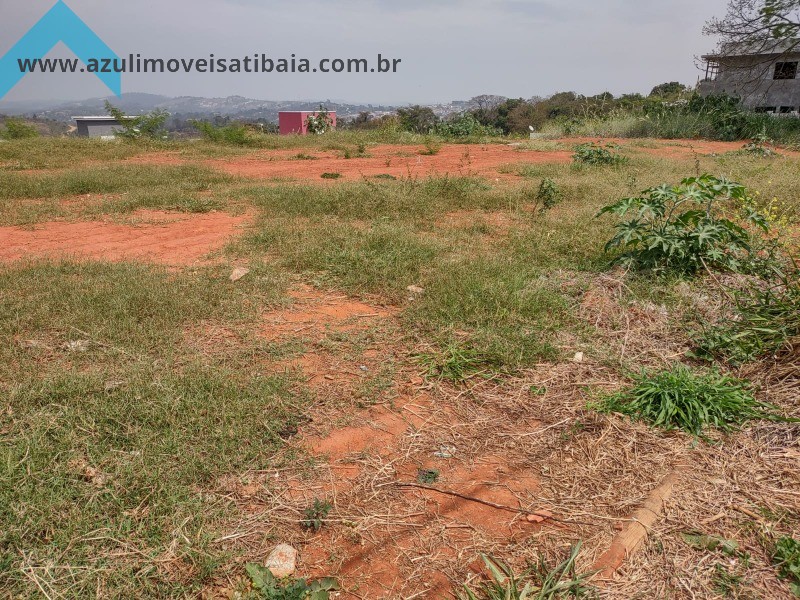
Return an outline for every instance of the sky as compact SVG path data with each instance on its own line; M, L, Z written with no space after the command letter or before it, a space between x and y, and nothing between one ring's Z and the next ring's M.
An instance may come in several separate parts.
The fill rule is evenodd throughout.
M567 90L585 94L647 92L657 84L671 80L694 85L699 75L695 58L713 48L716 41L702 34L703 23L713 16L723 16L728 0L336 0L64 0L120 57L138 53L151 58L206 58L212 53L217 57L235 58L257 53L279 58L295 55L311 59L314 67L320 58L366 58L373 62L379 55L402 59L397 73L335 74L310 73L306 74L123 74L123 91L179 96L223 97L236 95L265 100L334 100L378 104L439 103L486 94L528 98ZM4 98L8 101L74 100L109 95L109 90L90 73L67 75L29 74ZM53 5L56 0L0 0L0 57ZM58 44L47 57L74 57L64 44Z

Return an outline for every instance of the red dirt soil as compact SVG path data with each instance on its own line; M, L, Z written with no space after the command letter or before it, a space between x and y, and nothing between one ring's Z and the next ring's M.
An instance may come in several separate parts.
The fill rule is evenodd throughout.
M507 145L464 145L450 144L442 146L437 155L425 156L420 154L424 147L383 145L368 148L368 157L345 159L333 152L317 152L309 149L305 153L316 157L316 160L297 160L291 158L298 152L272 151L235 159L224 159L208 161L209 165L231 174L253 178L273 178L321 180L322 173L340 173L343 179L357 179L379 175L391 175L395 177L423 177L446 174L467 176L472 175L486 175L497 177L497 168L504 164L519 162L543 163L570 162L571 151L551 152L519 151L514 147Z
M353 180L380 175L390 175L394 177L425 177L445 174L467 176L474 175L496 178L508 178L498 171L502 165L520 163L571 163L574 145L590 141L617 144L651 155L677 158L728 152L740 149L744 142L722 142L699 140L669 140L649 141L659 147L650 148L637 145L637 140L610 138L571 138L552 141L564 145L565 150L553 151L527 150L516 144L444 144L434 156L423 156L424 146L381 145L367 148L367 156L345 159L340 151L319 151L311 148L287 150L261 150L244 156L204 160L203 164L230 174L257 179L300 180L321 183L336 182L320 178L323 173L340 173L340 180ZM137 156L127 160L134 163L173 165L190 163L174 153L156 153ZM313 157L312 160L296 158L300 154ZM781 154L794 154L781 149Z
M118 224L107 221L77 222L50 222L37 225L35 229L25 229L18 227L0 227L0 262L10 262L22 259L58 258L67 257L112 261L135 260L151 262L173 266L183 266L201 263L208 253L221 247L236 230L249 220L249 216L234 216L217 212L199 215L150 211L134 213L134 224Z
M298 515L317 498L326 498L334 504L331 520L318 533L306 533L295 525L274 534L300 548L299 576L336 576L343 585L342 599L418 597L449 598L454 583L462 580L465 557L475 558L477 549L521 541L543 524L515 511L519 506L535 510L536 471L480 447L474 451L449 445L448 433L466 418L448 405L436 402L419 374L400 370L393 378L391 401L357 410L352 390L365 375L356 365L363 364L369 372L407 352L380 336L360 355L342 359L348 352L332 353L323 342L329 333L358 335L376 327L391 327L395 310L300 284L291 294L293 305L265 314L264 337L276 341L303 340L306 353L288 364L300 369L320 397L309 425L303 426L293 444L315 457L313 473L288 470L269 478L269 483L238 485L233 481L222 482L223 494L241 498L245 518L273 522L274 501L259 502L260 489L275 489L282 505L293 507ZM441 472L436 487L511 508L507 511L471 500L424 489L396 485L417 482L419 469L435 469ZM347 425L335 424L345 415Z

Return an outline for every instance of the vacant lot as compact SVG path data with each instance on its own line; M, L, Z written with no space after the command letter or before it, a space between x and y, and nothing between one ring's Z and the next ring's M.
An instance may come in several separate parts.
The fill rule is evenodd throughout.
M700 435L658 428L598 408L607 396L629 388L644 368L653 373L684 363L694 369L749 380L755 399L782 417L800 417L797 346L735 363L719 360L713 368L692 354L703 329L725 318L733 274L708 268L696 273L650 272L613 266L603 246L614 234L614 215L596 216L602 207L653 186L708 172L747 186L758 209L770 217L770 239L781 237L796 256L800 210L800 157L781 149L776 157L740 152L741 143L617 139L617 164L577 164L572 157L579 140L535 140L511 144L379 144L334 134L251 149L199 143L148 145L29 139L0 146L0 596L60 598L303 597L256 595L245 565L264 562L277 543L289 543L299 550L296 577L336 577L344 598L448 598L486 576L480 554L493 556L520 574L537 566L550 573L576 549L577 561L561 580L604 598L791 598L792 575L776 557L776 544L800 532L800 424L758 417L726 432L711 427Z

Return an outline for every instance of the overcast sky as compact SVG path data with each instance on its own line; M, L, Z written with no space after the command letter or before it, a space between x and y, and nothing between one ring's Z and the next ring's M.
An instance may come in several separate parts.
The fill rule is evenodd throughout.
M486 93L525 98L569 90L585 94L647 92L658 83L675 80L694 85L699 74L693 58L713 48L715 40L702 36L702 26L709 17L724 14L726 0L209 0L66 0L67 4L120 56L136 53L151 57L231 57L262 52L278 58L294 53L311 59L386 56L403 59L397 74L259 74L123 75L123 91L171 95L223 96L238 95L267 100L326 99L392 104L445 102ZM5 99L9 101L75 99L108 95L108 89L90 74L60 76L28 74ZM54 4L55 0L0 0L0 57ZM67 57L72 54L61 44L48 56Z

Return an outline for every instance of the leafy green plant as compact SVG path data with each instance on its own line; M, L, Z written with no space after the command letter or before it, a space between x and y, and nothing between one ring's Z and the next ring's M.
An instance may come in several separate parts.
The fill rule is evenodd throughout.
M317 160L318 158L314 156L304 152L300 152L290 158L293 160Z
M426 156L433 156L438 154L441 150L442 144L435 140L430 138L427 138L424 143L425 148L419 152L420 154Z
M750 142L744 145L740 152L747 155L763 158L775 157L776 153L770 146L775 142L766 135L765 131L762 130L761 132L753 136Z
M253 588L260 597L269 600L328 600L330 596L329 592L340 589L338 582L332 578L326 578L309 582L304 579L291 579L280 581L276 578L267 567L253 563L249 563L245 567Z
M541 182L536 195L536 204L542 211L551 209L561 201L562 195L562 191L554 180L550 178L544 178Z
M127 116L123 111L116 107L106 100L105 103L105 108L108 114L116 119L122 129L116 130L117 135L127 140L150 139L164 139L167 134L164 125L170 114L160 108L143 115L133 116Z
M576 598L585 597L595 589L586 582L593 573L576 574L576 561L580 548L580 543L573 546L567 559L551 569L540 556L539 563L519 575L515 575L509 566L482 554L482 558L489 573L489 580L476 589L465 586L464 592L459 595L460 600L556 600L568 597Z
M333 172L326 172L321 174L321 178L326 179L338 179L342 177L341 173Z
M306 120L306 124L308 132L313 134L320 135L324 134L333 128L333 119L325 108L321 104L316 114L309 115Z
M440 471L436 469L419 469L417 476L417 482L423 484L431 485L437 482L440 475Z
M333 507L330 503L324 500L315 499L312 505L308 507L304 510L304 518L301 522L301 526L308 529L313 529L315 532L320 530L325 519Z
M693 548L699 550L705 550L711 552L719 551L726 555L733 556L737 555L739 551L739 544L734 540L726 539L718 536L705 534L698 532L687 532L680 534L687 544Z
M773 562L778 569L778 575L789 582L790 587L795 596L800 597L800 541L788 536L784 536L777 541L773 555Z
M796 266L787 271L775 267L773 279L751 282L745 288L731 291L735 304L732 318L704 330L699 338L698 348L694 352L694 356L708 360L722 359L734 364L742 364L770 354L774 355L783 349L792 346L800 335L800 280Z
M34 138L39 136L39 132L35 126L28 124L21 118L10 117L6 117L4 123L4 129L0 129L0 139L4 139L8 140Z
M765 419L776 421L786 420L775 412L775 407L755 401L750 384L713 370L699 373L684 365L679 365L671 369L653 373L645 371L634 377L634 385L626 390L608 397L590 406L603 412L620 413L648 423L654 427L670 430L679 429L693 435L702 437L705 430L711 427L727 432L736 429L748 420Z
M191 123L202 135L204 139L216 143L240 146L250 145L252 141L248 134L247 128L244 125L237 123L226 125L218 125L205 121L192 121Z
M743 270L750 258L752 237L744 227L750 224L768 233L769 225L765 217L754 208L755 204L744 186L726 179L705 174L701 176L685 179L677 186L662 185L644 190L640 196L625 198L602 208L598 216L609 213L622 217L633 217L616 225L616 234L605 246L606 252L619 248L626 250L614 261L644 269L667 269L691 275L704 268L712 267L737 271ZM732 213L738 213L739 224L728 217Z
M617 165L624 164L628 159L616 153L618 146L611 144L602 144L592 142L579 145L575 147L575 152L572 159L578 164L591 165Z

